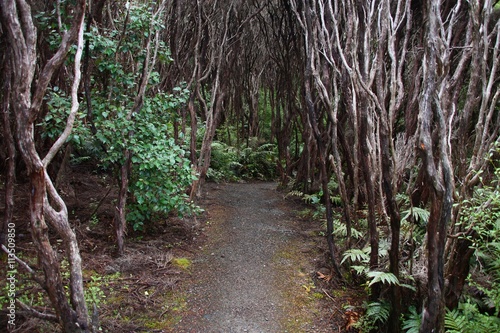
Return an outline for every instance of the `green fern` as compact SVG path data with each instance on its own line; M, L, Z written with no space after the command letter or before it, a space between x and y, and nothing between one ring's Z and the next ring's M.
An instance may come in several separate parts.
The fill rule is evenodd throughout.
M368 278L372 279L371 280L368 285L368 286L372 286L373 284L381 282L382 284L395 285L400 285L400 283L398 279L393 273L377 271L371 271L367 273Z
M300 191L296 190L292 190L290 191L286 194L285 198L292 197L297 197L302 198L304 195L304 193Z
M390 313L390 307L389 303L385 302L370 302L372 303L368 303L366 310L366 316L371 319L373 323L385 323L389 319Z
M334 223L334 233L336 236L345 237L347 236L347 229L346 224L339 221L340 220L335 220ZM364 235L360 231L356 229L351 226L351 237L357 239L361 239Z
M466 316L462 315L458 309L455 309L451 311L447 311L445 315L445 324L446 332L449 333L466 333L468 332L467 328L469 319Z
M370 303L364 303L365 313L356 324L353 325L354 328L358 328L362 332L367 332L372 331L378 329L379 325L385 324L389 318L390 314L390 304L386 302L370 302Z
M321 202L321 200L322 192L318 193L310 194L305 194L303 195L303 199L306 203L314 205L320 204Z
M419 314L414 306L409 307L409 313L403 321L403 325L402 329L407 333L419 333L419 331L421 324L421 315Z
M352 262L368 263L370 258L368 252L367 253L365 248L365 250L357 249L351 249L344 252L343 257L341 264L342 264L348 259Z
M369 268L368 265L352 265L351 268L359 275L364 275L369 272Z
M430 212L428 210L418 207L413 207L408 210L402 212L404 216L402 220L404 221L408 220L409 217L413 217L414 220L419 222L423 225L426 225L428 221L430 216Z

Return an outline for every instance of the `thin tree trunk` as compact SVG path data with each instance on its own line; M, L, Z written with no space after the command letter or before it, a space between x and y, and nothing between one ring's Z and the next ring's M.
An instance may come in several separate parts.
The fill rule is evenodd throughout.
M400 259L399 248L401 221L399 210L394 194L394 190L395 186L392 182L394 169L390 152L389 142L390 138L387 132L386 124L383 124L380 136L381 145L382 173L382 186L387 204L387 207L390 218L391 240L391 246L389 252L389 262L390 260L389 271L399 279L400 278L399 261ZM388 322L389 332L393 333L397 333L401 331L401 323L400 325L402 310L401 287L395 283L390 286L391 312Z
M429 41L425 49L423 91L420 102L419 127L419 149L427 176L428 181L432 188L430 215L427 226L428 274L428 291L427 300L423 310L422 323L420 329L421 333L433 332L440 333L444 332L444 316L445 312L444 291L444 252L447 230L447 225L451 218L453 199L453 176L449 154L448 137L449 131L447 127L448 122L440 105L441 101L437 93L437 75L438 71L437 62L438 57L437 52L438 48L437 23L440 12L440 4L438 0L428 0L426 6L428 17L428 23L426 27L427 38ZM434 143L431 134L435 118L437 139Z
M145 49L146 51L142 66L142 71L139 76L139 85L136 96L134 98L134 103L127 115L127 120L131 120L134 114L139 113L143 106L150 76L156 62L159 42L159 31L154 29L154 20L162 13L165 6L166 0L164 0L157 7L152 14L146 41ZM132 165L132 159L133 151L127 146L123 151L124 159L123 163L120 167L119 189L118 200L114 218L115 230L117 238L118 254L121 256L124 252L124 244L127 227L126 214L126 205L129 187L129 181ZM134 135L133 131L129 131L126 135L130 138ZM151 44L154 36L155 45L152 53ZM127 25L125 22L123 33L126 31Z
M369 125L368 123L369 111L366 105L360 107L360 134L359 134L361 146L361 164L366 191L367 198L368 214L367 220L369 229L370 251L370 260L369 265L371 270L378 270L379 242L376 214L375 191L375 186L372 177L373 171L371 157L374 155L368 143L369 137ZM380 285L377 283L372 286L371 300L378 300L381 292Z
M125 161L120 167L119 187L118 200L115 212L114 221L115 231L117 239L118 253L119 256L122 256L124 252L124 243L127 230L126 217L126 207L128 192L129 182L129 178L131 163L131 155L130 150L126 149L124 152L124 157Z
M334 230L333 221L333 214L330 195L328 187L329 179L327 168L326 149L321 136L321 133L318 127L317 116L312 98L311 87L311 82L313 79L313 63L312 24L311 9L306 6L304 16L303 27L306 34L306 66L304 76L305 102L307 109L307 118L313 135L315 139L318 152L319 162L319 166L321 174L321 182L323 193L324 202L326 210L327 226L327 241L330 252L332 265L339 279L343 279L336 258L336 249L333 234ZM298 20L302 20L300 14L296 12Z
M35 74L36 56L36 30L33 24L30 5L21 0L14 2L0 2L3 23L6 28L9 45L12 51L12 84L11 109L15 112L17 128L16 134L20 153L26 165L30 182L30 207L31 233L41 267L44 272L45 278L43 287L46 291L65 332L88 332L88 315L83 290L81 263L77 241L68 221L67 209L64 202L57 193L46 171L47 167L68 137L72 129L78 107L77 92L80 80L80 62L83 45L83 24L85 1L80 1L75 8L75 18L70 31L64 34L59 49L41 70L37 79L37 84L32 96L32 82ZM42 161L36 149L33 127L38 115L48 85L56 69L60 67L65 59L74 39L79 39L75 60L75 73L71 95L72 104L66 127ZM45 219L54 228L68 250L67 257L70 264L70 288L71 306L68 302L61 275L58 256L49 241L49 228ZM56 205L58 212L52 205Z
M5 205L4 218L1 230L0 231L0 244L6 244L6 235L9 228L9 224L13 223L14 201L14 185L16 180L15 173L15 166L16 152L13 134L12 132L10 119L11 117L10 109L11 75L11 67L10 60L6 59L4 68L3 79L4 84L3 86L1 112L2 112L3 128L3 135L4 143L7 153L6 163L7 167L5 178ZM6 54L9 54L8 49Z

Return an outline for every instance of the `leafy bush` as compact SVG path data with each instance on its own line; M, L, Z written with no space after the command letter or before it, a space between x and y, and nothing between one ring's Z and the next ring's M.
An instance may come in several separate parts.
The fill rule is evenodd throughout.
M217 182L224 181L232 181L237 179L237 170L239 170L240 166L238 162L238 156L237 149L226 144L215 140L212 144L211 159L211 164L209 169L207 173L207 179Z
M469 238L475 251L476 263L474 271L468 279L469 285L473 286L482 293L481 299L472 295L466 295L463 302L459 303L459 308L446 312L445 325L448 333L467 332L479 333L484 332L490 333L500 331L500 243L497 239L500 239L500 168L496 167L491 182L476 189L472 198L464 203L464 207L461 214L461 222L468 228L473 228L475 233ZM486 276L480 281L475 278L480 276Z
M238 162L241 166L240 173L243 178L250 178L266 180L267 179L274 179L276 176L276 168L275 166L277 153L275 145L269 143L253 148L250 146L241 150Z
M43 128L43 137L52 140L56 140L61 135L65 128L68 117L71 107L71 98L56 86L49 89L45 99L47 103L47 107L49 111L42 121L36 125ZM83 145L91 137L91 133L88 127L85 126L83 121L86 116L85 112L79 111L77 114L72 131L67 141L78 147Z
M108 166L123 163L123 150L127 147L132 152L132 167L129 191L133 197L128 207L127 219L132 225L135 230L142 230L145 222L149 222L172 211L176 211L180 216L197 211L197 207L192 203L188 201L186 190L195 178L189 160L186 156L186 151L176 144L172 136L174 110L184 103L187 95L187 91L177 89L178 94L158 94L153 97L145 99L143 109L130 120L126 119L126 109L120 106L114 107L109 106L105 108L100 105L96 108L96 124L99 130L96 136L107 149L107 153L101 161Z
M173 88L171 93L162 92L159 87L161 79L158 71L152 70L149 76L147 89L142 102L142 106L132 114L132 109L136 103L137 87L143 75L142 67L148 61L144 41L148 34L163 28L161 18L154 19L149 5L136 3L127 7L129 20L120 24L127 24L125 29L119 31L114 29L100 30L93 28L88 32L86 37L89 42L90 55L99 75L93 78L92 104L93 120L97 130L94 141L96 146L104 148L99 160L103 168L112 169L116 174L125 161L124 151L128 150L131 155L131 164L129 189L130 197L127 208L127 220L135 230L142 230L146 223L155 221L174 211L181 216L195 212L198 208L189 201L186 191L195 178L186 151L173 140L174 124L178 116L177 110L186 103L189 91L182 86ZM171 62L170 51L163 41L152 40L155 44L156 63L151 65L152 69L158 62L163 63ZM150 32L150 25L154 28Z

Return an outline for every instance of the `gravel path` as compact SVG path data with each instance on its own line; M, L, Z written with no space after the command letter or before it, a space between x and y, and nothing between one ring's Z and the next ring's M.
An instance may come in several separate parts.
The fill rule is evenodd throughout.
M299 238L299 234L290 219L282 195L275 191L276 183L220 184L209 192L209 218L207 230L208 241L202 252L194 261L193 281L186 288L187 309L174 332L219 333L232 333L247 332L251 333L278 332L318 332L314 327L303 327L299 330L294 329L289 321L300 321L292 318L288 311L290 298L286 296L284 284L291 284L287 279L293 274L282 270L287 267L295 272L299 272L287 258L279 257L282 252ZM305 291L299 286L308 280L306 274L298 274L297 278L302 281L294 281L298 293Z

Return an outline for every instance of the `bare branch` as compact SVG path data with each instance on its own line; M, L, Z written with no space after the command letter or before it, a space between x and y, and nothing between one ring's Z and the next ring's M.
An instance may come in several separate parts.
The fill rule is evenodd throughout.
M45 320L52 322L59 323L59 319L55 314L49 313L41 312L27 305L18 299L16 299L16 305L17 303L20 307L26 314L28 316Z
M2 244L1 246L2 250L10 256L13 256L16 261L17 262L31 275L32 279L36 282L44 289L46 289L46 286L44 282L36 276L36 272L25 262L19 258L14 254L10 253L9 249L5 247L6 246Z
M84 13L77 23L78 28L78 36L77 49L74 62L74 76L71 94L72 103L70 113L68 117L66 126L63 132L56 141L42 161L45 168L46 168L55 155L66 141L72 131L77 112L79 107L78 94L78 90L81 78L81 61L83 49L84 17Z

